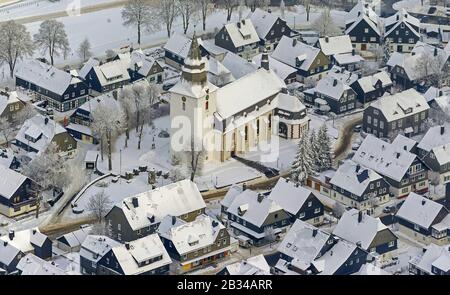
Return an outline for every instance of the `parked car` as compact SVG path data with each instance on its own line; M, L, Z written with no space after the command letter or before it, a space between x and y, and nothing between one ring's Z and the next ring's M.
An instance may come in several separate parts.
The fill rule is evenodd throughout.
M359 133L361 131L362 127L362 125L358 125L354 126L353 130L355 133Z
M352 150L356 151L357 150L359 149L360 145L361 144L355 143L352 145Z

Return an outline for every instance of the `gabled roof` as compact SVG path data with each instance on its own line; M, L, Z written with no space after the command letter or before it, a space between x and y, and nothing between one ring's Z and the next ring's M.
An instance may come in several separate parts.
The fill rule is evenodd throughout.
M120 102L114 98L113 94L110 92L108 92L94 98L92 98L87 101L77 108L91 114L96 108L107 105L110 106L119 108L120 106Z
M446 163L450 162L450 141L448 128L446 128L443 126L435 126L430 128L422 139L419 143L417 147L424 150L428 152L432 151L437 160L440 165L446 164Z
M284 81L286 79L291 75L296 74L297 70L294 68L288 65L277 60L270 56L269 57L269 68L275 72L278 76L278 77ZM260 54L252 58L254 63L258 66L261 64L262 54Z
M113 253L125 275L137 275L148 272L166 265L170 264L172 261L167 252L158 235L159 234L153 234L128 243L129 245L129 249L127 249L126 245L120 245L112 248ZM161 257L162 258L150 263L145 262L157 257Z
M299 68L306 71L308 70L318 55L322 51L319 49L311 46L286 36L283 36L271 56L276 59L286 64L295 68L298 68L297 64L297 60L303 61Z
M339 237L356 244L360 242L363 249L367 250L371 247L373 247L374 240L377 234L385 230L389 230L381 221L379 218L375 218L366 214L362 214L361 222L359 222L358 217L360 213L355 208L345 212L344 213L332 233Z
M384 176L386 176L396 181L400 181L406 173L416 158L416 156L403 148L386 142L370 134L369 133L351 160L361 165L369 168Z
M320 272L319 275L334 275L347 261L353 253L353 252L359 248L354 244L345 240L341 239L333 246L331 250L327 251L324 255L317 259L312 263L316 269Z
M26 253L30 252L34 250L34 246L42 247L43 243L49 238L40 232L38 228L34 229L30 229L19 231L14 232L14 236L12 240L9 237L9 235L7 235L0 237L0 240L6 241L13 246L20 250L21 252Z
M439 246L433 243L424 248L425 252L420 254L416 257L414 257L410 260L410 264L414 265L414 266L430 275L434 274L432 271L432 265L444 271L449 269L450 263L449 259L450 259L448 245L444 246Z
M396 215L398 217L406 220L410 222L418 225L425 229L427 229L431 227L442 210L446 210L444 206L432 200L426 198L415 193L410 193L405 201L400 208Z
M80 252L80 256L90 261L97 262L113 248L121 245L122 244L110 238L105 236L95 235L88 235L82 244Z
M192 40L186 36L178 33L174 33L169 39L163 48L166 50L176 54L184 59L188 55Z
M232 74L235 79L239 79L246 75L251 73L255 71L259 68L259 66L244 59L239 56L238 55L231 52L227 52L222 62L222 63Z
M351 161L347 161L340 166L330 181L330 183L351 193L357 196L361 197L364 193L370 183L377 180L382 180L382 176L377 173L371 169L366 168L362 166Z
M21 253L21 251L10 243L8 242L10 241L4 241L4 240L0 242L0 263L9 266L16 256Z
M183 255L190 252L205 248L214 244L221 229L225 229L224 225L218 221L211 218L211 217L205 215L201 215L191 222L186 222L179 220L174 224L171 216L166 216L161 224L166 224L159 228L158 229L158 233L164 238L171 241L179 254Z
M100 85L104 86L109 84L116 83L129 80L130 78L128 71L128 63L122 60L118 59L106 63L94 66L93 68L99 81Z
M382 87L387 87L393 84L388 73L384 71L382 71L370 76L363 77L358 80L359 85L360 85L362 90L366 93L376 90L375 86L378 81L382 81L381 82Z
M56 266L54 262L46 261L30 253L28 254L20 260L16 268L21 272L21 275L65 275L64 271Z
M335 78L347 85L351 85L359 79L359 78L358 74L349 71L344 68L340 67L341 66L334 65L330 70L327 75L328 76Z
M25 176L15 171L1 165L0 166L0 196L7 199L10 199L14 194L22 185L28 178Z
M228 271L229 275L270 275L270 267L265 258L261 253L260 255L254 256L246 259L226 266L226 270Z
M62 236L57 238L57 240L65 244L70 247L74 247L81 246L81 245L84 241L88 235L89 231L85 228L79 228L81 229L66 234Z
M413 88L397 93L396 94L382 97L378 100L372 103L371 102L371 106L381 111L388 122L394 121L402 118L412 116L416 114L420 113L430 108L424 97Z
M224 197L220 202L222 206L229 207L234 200L236 196L243 192L243 188L242 185L239 185L235 184L231 186Z
M225 29L228 33L232 42L236 48L239 47L249 45L260 41L258 34L255 29L251 20L249 19L239 21L238 23L229 23L225 25Z
M141 75L145 77L146 77L150 74L150 70L151 70L155 63L158 63L153 57L145 55L142 51L143 50L136 50L131 53L132 54L127 54L127 57L125 57L129 60L128 69L134 72L137 68L137 72Z
M378 16L366 1L359 1L347 15L346 26L348 26L345 32L347 34L353 30L361 21L365 21L378 35L381 35L379 24L379 18Z
M0 90L0 115L2 115L8 105L13 103L20 102L20 100L16 91L8 92Z
M32 59L24 61L18 69L15 74L16 78L20 78L24 80L32 83L52 92L56 94L61 95L66 91L70 84L73 84L81 82L78 78L74 77L69 73L65 71L57 69L56 67L43 63L37 60Z
M335 78L329 75L328 75L324 77L319 81L314 89L316 93L319 93L338 101L341 99L345 91L351 90L350 86Z
M345 53L343 54L338 54L334 55L334 59L336 60L337 64L342 65L346 65L360 62L364 61L364 58L357 54L349 53Z
M204 209L206 205L197 187L197 185L189 180L182 180L177 182L126 198L122 201L115 205L122 210L132 229L136 230L153 224L149 219L154 216L156 220L160 220L167 215L177 216L181 216L188 213ZM137 208L133 204L133 198L137 198Z
M349 35L343 35L339 36L329 37L324 37L319 39L319 44L322 51L327 56L339 54L350 53L352 52L353 48Z
M260 39L265 39L269 33L271 29L276 23L279 18L273 14L265 11L261 9L257 8L254 12L250 14L250 20L251 20Z
M399 134L392 142L392 143L394 146L406 148L407 151L411 151L417 144L417 143L414 139L410 138L407 137L401 134Z
M385 27L388 27L396 23L400 23L404 22L405 23L410 24L419 28L420 26L420 20L413 16L409 14L406 10L406 9L403 8L400 10L395 14L389 17L384 20Z
M309 196L314 195L310 190L303 187L297 186L292 182L288 182L285 178L280 178L275 186L269 194L268 198L274 201L282 207L287 212L294 215L298 213L301 208L305 203Z
M87 74L90 72L93 67L100 65L100 61L96 59L91 57L83 66L80 70L79 72L79 76L83 78L86 78Z

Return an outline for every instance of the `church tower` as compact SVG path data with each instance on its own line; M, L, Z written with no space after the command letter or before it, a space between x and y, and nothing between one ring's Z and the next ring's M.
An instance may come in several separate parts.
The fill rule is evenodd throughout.
M214 133L214 114L216 111L216 93L217 87L212 84L208 81L208 63L206 58L201 56L201 52L197 38L194 34L188 55L185 60L182 69L181 80L173 87L169 90L170 94L171 144L171 155L175 156L180 152L185 153L194 146L196 151L202 150L204 159L209 160L213 157Z

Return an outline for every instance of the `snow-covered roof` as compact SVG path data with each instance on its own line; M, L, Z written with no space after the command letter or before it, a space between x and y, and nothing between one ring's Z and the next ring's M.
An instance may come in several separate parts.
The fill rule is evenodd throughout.
M406 10L406 9L403 8L400 10L395 14L385 19L384 22L385 27L388 27L398 22L400 23L402 22L411 24L416 27L420 28L420 20L413 16L409 14Z
M234 200L236 196L243 192L243 186L241 185L233 184L229 189L222 200L220 201L221 205L225 207L229 207Z
M20 101L20 100L16 91L9 92L3 91L0 90L0 114L1 116L9 104L15 103Z
M176 33L174 33L169 39L163 48L166 50L176 54L184 59L187 57L189 50L190 49L192 40L186 36L182 34Z
M182 255L210 246L214 244L220 231L225 228L223 224L206 215L201 215L191 222L185 222L181 220L174 224L172 221L173 219L170 215L165 217L162 223L170 225L157 229L160 236L171 241L179 254Z
M258 34L255 29L251 20L250 19L246 19L240 21L236 23L229 23L225 25L225 29L228 33L232 42L236 48L239 47L249 45L260 41Z
M347 161L340 166L330 181L330 183L334 185L358 196L362 196L370 183L377 180L381 180L383 177L371 169L362 166L351 161Z
M232 264L227 265L226 268L230 276L231 275L270 275L270 267L265 258L264 255L260 254Z
M122 244L110 238L105 236L95 235L88 235L82 244L80 252L80 256L90 261L97 262L113 248L121 245Z
M150 216L160 220L167 215L177 216L181 216L188 213L204 209L206 205L197 187L197 185L189 180L184 180L174 183L132 196L127 198L115 205L122 209L130 225L135 230L151 225ZM134 207L133 202L133 198L137 198L138 206Z
M128 69L134 72L137 68L137 72L141 75L145 77L147 77L150 73L150 71L155 63L158 63L153 57L145 55L142 51L143 50L136 50L131 53L127 53L125 57L121 54L121 59L125 61L123 62L128 62Z
M396 181L400 181L416 158L416 156L408 151L405 151L403 147L388 143L370 134L369 134L355 153L352 159L355 162L361 165L369 168L384 176L386 176Z
M56 135L67 132L65 128L58 123L40 114L38 114L33 117L25 121L15 138L17 140L23 143L28 145L32 148L40 152L46 149ZM38 140L34 142L26 138L27 135L34 138L41 136Z
M433 86L432 86L428 88L429 89L425 92L424 97L426 98L427 102L430 102L431 100L435 100L440 97L450 96L450 87L443 87L440 89L437 88ZM447 104L449 103L445 102L445 107L442 107L440 104L441 109L443 109L449 105Z
M87 75L91 70L94 66L96 66L100 65L100 61L98 59L91 57L83 66L80 70L79 72L79 76L83 78L86 78Z
M321 50L312 46L306 44L286 36L283 36L271 56L276 59L282 62L295 68L299 68L303 70L308 71L310 67L320 52ZM297 65L297 61L303 61L299 67Z
M319 39L319 44L321 49L324 54L328 56L335 55L339 54L352 53L353 47L349 35L342 35L340 36L328 37L324 37Z
M79 83L81 79L72 76L71 74L65 71L57 69L56 67L46 64L37 60L25 60L17 70L15 74L15 78L20 78L24 80L32 83L40 87L59 95L63 94L71 84Z
M418 225L427 230L433 223L438 215L443 209L445 210L444 206L434 201L419 195L415 193L410 193L400 208L396 215L396 216Z
M339 101L342 97L345 91L349 90L352 88L350 86L338 79L333 77L333 76L328 75L324 77L319 81L314 89L316 93L319 93L331 98Z
M6 241L10 244L24 253L28 253L34 251L34 246L42 247L43 243L49 238L40 232L38 228L30 229L19 231L15 231L12 241L9 237L9 235L5 235L0 238L1 241Z
M346 26L349 26L345 32L347 34L353 30L361 21L365 21L378 35L382 35L381 34L379 26L380 21L378 16L372 8L364 1L359 1L347 15L346 20Z
M279 205L286 211L293 215L297 214L308 198L312 193L310 190L300 186L296 186L294 182L290 182L283 178L280 178L275 186L269 194L268 198L274 201Z
M222 62L222 63L227 69L231 71L232 74L235 79L239 79L242 77L255 71L259 68L259 66L244 59L239 56L238 55L231 52L227 52Z
M250 18L260 39L265 39L269 33L271 29L275 24L279 18L273 14L265 11L261 9L257 8L254 12L250 14Z
M411 264L430 275L434 274L432 271L432 266L434 266L445 271L449 269L450 261L449 262L450 254L449 246L439 246L433 243L432 243L424 248L425 252L420 254L416 257L413 257L410 261Z
M198 38L198 42L200 46L204 48L207 52L214 56L216 56L224 54L228 52L230 52L223 48L216 45L215 44L215 40L213 39L205 40L201 40L201 38Z
M320 271L319 275L334 275L344 264L350 257L357 248L358 247L354 244L345 240L341 239L333 246L331 250L327 251L324 255L312 262L316 269Z
M350 85L351 85L359 79L359 75L355 73L347 70L346 69L336 65L334 65L328 72L327 76L329 76L337 79L345 84Z
M279 93L282 88L286 87L284 81L279 78L274 71L261 68L256 71L245 76L217 90L217 111L223 119L228 118L235 114L244 110L249 107L254 105Z
M334 55L334 58L339 65L346 65L350 64L357 63L364 61L364 58L357 54L349 53L346 53L342 54L338 54Z
M0 243L0 263L9 266L16 256L21 253L20 249L17 248L7 241L6 242L2 241Z
M208 81L205 82L207 83L196 83L194 84L190 82L183 79L181 79L178 83L171 88L170 87L170 92L172 93L176 93L180 95L191 97L195 97L199 98L207 95L207 91L209 92L213 92L219 87L217 87ZM206 63L206 68L209 68L208 63Z
M119 264L125 275L137 275L148 272L166 265L170 264L172 261L167 252L158 235L159 234L153 234L128 243L130 249L127 249L126 245L121 245L113 247L112 250ZM161 257L150 264L146 262L157 257Z
M277 60L270 56L269 57L269 68L275 72L283 81L293 74L296 74L297 70L294 68L288 65ZM260 65L261 64L262 54L259 54L252 59L253 61L256 65Z
M450 56L450 51L438 47L421 41L418 41L414 47L412 51L412 54L418 55L419 54L427 54L427 55L432 57L437 56L444 62L448 61L448 60ZM440 64L443 68L444 64L444 63Z
M224 77L229 76L230 81L226 81L226 83L232 82L234 79L232 76L231 71L222 64L221 62L214 58L210 57L207 64L208 68L208 73L218 77Z
M89 234L89 230L88 229L83 227L75 231L66 234L56 239L58 240L62 242L64 242L61 240L65 240L65 242L64 243L73 248L74 247L81 246L81 245Z
M21 174L2 165L0 165L0 196L7 199L10 199L14 194L21 186L27 179L27 177Z
M116 100L111 92L109 92L93 98L92 98L88 100L80 106L79 107L78 109L92 114L92 113L97 107L101 106L105 106L105 105L118 108L120 107L120 103Z
M387 87L393 84L388 73L384 71L382 71L370 76L363 77L358 80L358 82L362 89L365 93L371 92L376 90L375 86L378 81L382 81L381 82L382 87Z
M298 97L291 95L283 93L281 93L277 96L278 98L278 108L282 110L288 111L292 113L299 113L303 111L306 111L306 106L302 103Z
M413 88L391 95L382 97L378 100L372 103L371 102L371 106L381 111L388 122L395 121L402 118L409 117L422 112L430 108L424 97Z
M21 275L65 275L64 271L56 266L54 262L46 261L30 253L23 257L19 262L16 267L21 273Z
M441 164L446 164L444 163L450 162L450 140L449 136L450 132L445 126L435 126L430 128L422 139L419 143L417 147L426 151L429 152L433 151L437 161Z
M444 247L444 251L442 251L440 256L432 263L432 266L447 273L448 272L450 271L450 250L449 246Z
M394 146L406 148L406 150L410 151L415 147L417 143L414 139L410 138L407 137L401 134L399 134L392 142L392 143Z
M239 217L244 220L258 227L262 225L266 219L269 214L275 212L283 210L281 206L271 199L264 197L258 201L258 197L259 193L251 190L245 190L240 194L236 196L234 200L228 208L227 212Z
M125 60L118 59L106 63L94 66L93 69L95 72L101 86L103 86L129 80L130 78L128 68L129 63Z
M375 238L378 233L384 230L389 230L381 221L379 218L375 218L366 214L362 214L362 219L360 223L358 219L359 211L355 209L350 210L345 212L344 213L333 231L333 234L339 237L351 242L355 244L359 242L361 243L362 248L368 250L371 246Z
M3 149L0 148L0 166L7 167L5 168L10 168L15 158L14 154L12 149L9 148ZM1 192L0 194L1 196Z

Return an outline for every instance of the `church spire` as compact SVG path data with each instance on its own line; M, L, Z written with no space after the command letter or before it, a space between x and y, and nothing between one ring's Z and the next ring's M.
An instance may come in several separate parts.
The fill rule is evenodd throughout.
M199 48L198 40L195 33L194 34L187 57L186 57L182 71L182 76L183 80L193 83L199 83L203 84L207 81L207 77L206 60L202 57L200 47Z

